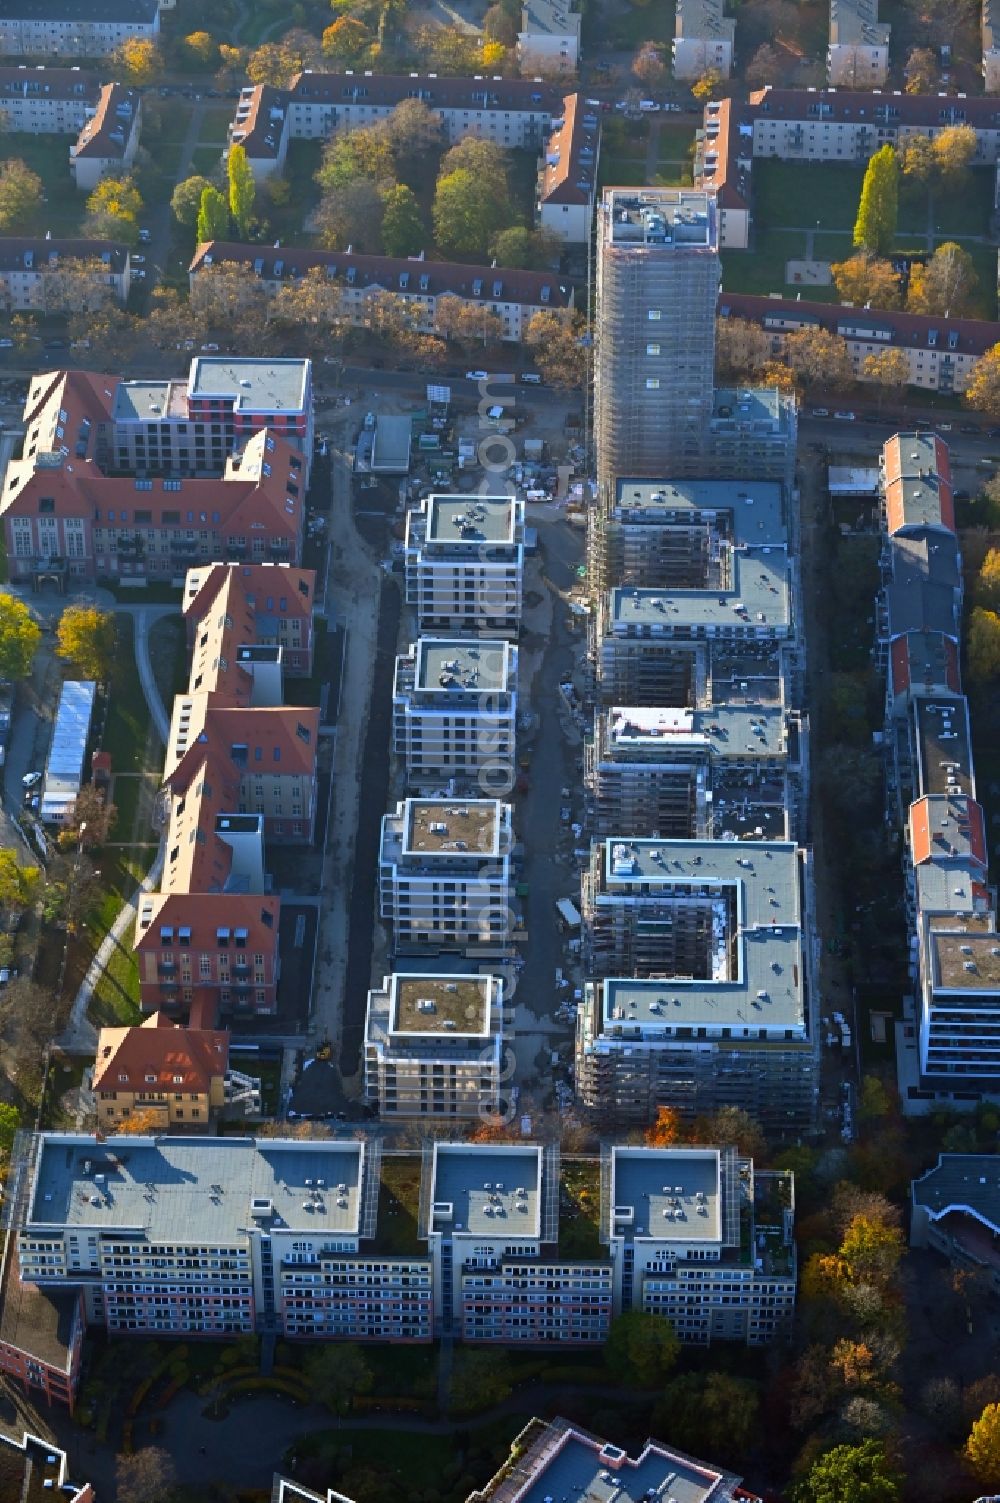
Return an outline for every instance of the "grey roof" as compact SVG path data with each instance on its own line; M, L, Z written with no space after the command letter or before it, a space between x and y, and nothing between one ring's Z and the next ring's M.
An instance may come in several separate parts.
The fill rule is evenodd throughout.
M0 236L0 271L43 271L57 268L64 261L71 260L102 261L101 274L105 271L118 275L122 274L128 261L129 248L123 243L93 238L60 238ZM0 97L0 111L4 101Z
M622 1450L568 1428L557 1450L547 1449L544 1463L538 1467L527 1487L517 1493L517 1503L553 1503L557 1500L572 1499L584 1503L645 1503L646 1499L674 1500L678 1503L728 1503L737 1479L708 1465L683 1456L651 1440L635 1460Z
M992 1154L949 1154L941 1153L936 1165L911 1184L913 1203L926 1209L935 1221L954 1211L963 1212L975 1218L996 1235L1000 1235L1000 1158Z
M721 1152L716 1148L701 1148L657 1150L614 1146L612 1150L611 1214L615 1225L621 1227L628 1240L641 1237L687 1244L705 1243L720 1247L723 1241ZM620 1210L631 1210L631 1219L618 1218Z
M34 23L44 21L88 25L99 23L132 23L143 27L152 25L158 10L157 0L0 0L0 21L26 21Z
M237 410L273 412L284 409L291 413L307 407L312 361L302 359L254 358L240 358L220 356L199 356L192 360L188 383L188 394L193 399L220 397L233 400Z
M776 387L717 387L714 392L710 429L713 434L726 434L731 431L744 436L748 430L754 437L770 432L783 439L787 438L795 422L795 401ZM755 481L754 486L755 493L763 488Z
M175 379L161 380L132 380L119 382L114 392L112 402L112 420L114 424L161 422L168 418L181 421L188 421L186 381Z
M958 636L958 619L961 585L957 538L935 532L931 537L893 536L887 540L891 563L891 580L886 589L890 638L912 631L938 631L954 638Z
M945 913L955 915L955 920L964 922L973 914L973 903L986 901L986 890L982 883L982 871L979 864L970 860L964 863L942 865L934 861L925 862L915 868L914 877L918 912L922 914Z
M261 1223L297 1229L359 1235L363 1145L357 1142L272 1140L243 1138L132 1137L108 1144L85 1135L44 1134L41 1139L27 1218L27 1229L86 1225L107 1232L135 1229L152 1242L216 1242L227 1246L243 1241L243 1230L252 1220L252 1201L270 1202L274 1215L261 1217ZM326 1181L318 1202L306 1181ZM341 1198L336 1188L342 1183L348 1188Z
M916 699L913 706L917 756L918 795L926 794L963 793L975 798L975 787L968 708L965 696L944 693Z
M543 1182L542 1149L536 1145L489 1145L436 1143L434 1148L431 1186L432 1220L435 1215L434 1208L445 1204L452 1205L452 1220L446 1223L437 1221L455 1233L476 1236L540 1239L542 1234L541 1206Z
M878 0L831 0L829 38L831 46L844 45L871 47L888 45L891 27L886 23L880 23L878 17Z
M706 749L715 760L784 756L787 752L785 711L779 706L748 706L723 703L707 709L613 707L607 713L610 742L623 760L631 749L643 755L643 761L660 749L666 759L678 748Z
M581 24L581 14L571 8L571 0L524 0L521 13L521 32L533 35L574 35L579 39Z
M734 40L736 23L734 18L724 16L724 0L677 0L675 19L675 37L701 39L711 42L727 39L731 45Z
M655 897L661 906L672 897L689 907L696 902L706 906L709 940L703 977L615 978L602 982L602 1032L627 1031L630 1024L644 1035L672 1035L677 1027L706 1026L717 1036L723 1027L735 1030L734 1037L756 1038L763 1029L769 1038L791 1029L801 1038L806 1030L799 851L793 842L776 841L698 840L608 840L600 847L601 879L594 902L614 902L614 894Z
M383 469L393 472L405 473L409 469L412 434L412 421L409 416L384 414L377 417L372 443L370 466L373 471Z
M512 496L486 496L475 494L433 494L426 500L427 530L426 534L428 542L477 548L484 542L511 544L515 541L518 518L518 507Z
M0 100L8 101L25 100L57 100L80 103L81 108L97 100L102 82L97 74L74 67L31 67L21 64L0 67Z
M511 689L512 648L507 642L470 639L421 638L416 645L416 687L424 693L436 693L443 697L460 690L483 692Z
M610 592L611 621L626 635L645 635L657 627L674 636L688 626L759 627L784 635L791 625L787 554L784 546L766 545L732 551L732 577L727 587L715 589L617 588Z

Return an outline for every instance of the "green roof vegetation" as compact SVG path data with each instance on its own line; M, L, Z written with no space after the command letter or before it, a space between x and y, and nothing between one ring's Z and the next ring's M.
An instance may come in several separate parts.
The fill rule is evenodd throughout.
M403 1257L426 1254L426 1244L418 1239L418 1220L421 1174L421 1157L419 1153L401 1155L385 1154L382 1159L376 1234L373 1250L378 1253Z
M560 1257L584 1260L602 1257L607 1253L600 1240L600 1162L595 1159L582 1160L563 1160L561 1172L558 1252Z

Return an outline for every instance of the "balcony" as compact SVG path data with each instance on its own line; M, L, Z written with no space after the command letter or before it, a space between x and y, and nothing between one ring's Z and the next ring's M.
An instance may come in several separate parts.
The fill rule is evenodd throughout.
M171 542L171 550L173 554L182 557L190 557L196 555L199 550L199 545L197 540L191 539L176 539Z

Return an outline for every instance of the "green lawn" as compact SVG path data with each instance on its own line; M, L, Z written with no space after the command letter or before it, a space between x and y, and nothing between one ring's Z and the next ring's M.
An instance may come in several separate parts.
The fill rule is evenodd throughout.
M603 1256L599 1225L600 1209L600 1165L598 1161L565 1159L562 1164L561 1183L559 1238L559 1256L574 1259L591 1259Z
M204 113L199 139L200 144L220 143L226 145L228 127L233 117L235 106L235 101L231 107L221 106L207 108Z
M806 239L804 234L792 231L757 229L756 248L753 252L733 251L722 253L723 287L729 291L760 293L786 293L785 280L785 265L788 260L804 258Z
M761 159L754 162L753 188L756 223L770 230L790 226L849 232L855 221L863 174L862 166L832 162L813 163L781 162L770 159Z
M854 253L853 237L851 232L847 231L839 233L823 232L814 235L814 259L835 262L847 259Z
M222 146L199 146L194 149L191 162L190 175L198 175L209 177L219 165L222 152Z
M421 1171L421 1158L419 1154L384 1154L382 1158L376 1241L376 1251L397 1256L409 1256L426 1250L417 1237Z
M78 235L84 214L87 194L76 189L69 167L69 148L76 138L71 135L35 135L24 133L0 134L0 162L9 159L20 159L42 179L44 198L36 223L17 226L18 232L22 234L51 230L54 235Z
M647 182L645 158L625 157L602 152L599 163L599 186L642 186Z
M690 158L695 138L694 130L682 125L665 124L660 126L658 134L658 160L685 160Z
M589 6L584 13L584 47L587 54L594 55L596 46L598 50L635 50L645 41L658 41L669 45L674 34L675 6L672 0L659 0L656 4L636 6L628 4L626 0L619 0L618 4L606 7L602 15L596 17L592 24L595 35L588 44L586 36ZM605 16L608 23L600 25Z
M114 772L139 772L155 769L146 767L146 742L150 721L149 712L134 665L133 624L129 616L118 616L119 646L118 669L110 691L110 702L102 748L111 754Z
M157 104L158 120L156 126L156 136L157 150L165 144L181 144L185 140L193 112L193 105L185 99L174 99Z

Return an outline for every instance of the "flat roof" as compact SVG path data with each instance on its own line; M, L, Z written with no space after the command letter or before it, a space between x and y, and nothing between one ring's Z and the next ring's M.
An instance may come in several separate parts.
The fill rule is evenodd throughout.
M711 1148L698 1148L662 1151L616 1146L612 1148L611 1214L616 1226L630 1239L641 1237L685 1243L701 1242L722 1244L722 1182L720 1150ZM619 1216L620 1210L631 1210L631 1220Z
M431 1191L431 1221L466 1235L537 1239L541 1238L542 1148L537 1145L434 1144ZM452 1207L451 1221L444 1221L435 1208L444 1204Z
M636 1459L630 1458L623 1450L568 1428L557 1449L546 1451L544 1460L536 1469L527 1487L517 1493L517 1503L553 1503L557 1500L572 1499L585 1503L645 1503L649 1498L674 1499L676 1503L725 1503L731 1495L728 1484L736 1479L650 1441Z
M409 470L412 438L412 419L407 416L380 415L377 419L372 442L370 465L371 470L382 470L392 473L405 473Z
M477 975L415 975L395 973L391 982L392 994L390 1032L412 1034L444 1034L451 1037L489 1035L493 977Z
M714 255L718 254L718 228L714 195L699 189L677 188L645 188L609 187L604 189L601 207L602 234L604 241L625 249L655 249L659 251L702 251Z
M932 532L928 535L897 534L887 539L892 577L886 588L890 638L913 631L942 632L957 640L959 632L959 615L961 580L959 551L956 538L946 532Z
M931 972L935 989L996 992L1000 987L1000 933L961 933L932 928L928 933L927 940L931 955Z
M530 35L573 35L579 37L581 25L581 13L570 8L570 0L523 0L521 14L521 31Z
M240 358L221 356L198 356L192 360L188 382L188 393L191 399L218 397L233 400L237 410L273 412L284 409L293 412L307 408L311 363L308 359Z
M510 644L502 641L479 640L474 638L456 639L421 638L416 645L416 687L424 692L438 692L445 694L461 690L468 690L484 692L509 689Z
M8 1248L3 1290L2 1316L0 1320L0 1341L44 1362L49 1367L65 1373L70 1369L71 1345L77 1320L82 1318L79 1312L79 1291L75 1289L45 1289L20 1281L18 1263L11 1243Z
M706 748L714 759L741 758L748 756L782 756L787 752L785 711L779 706L755 707L724 703L700 710L664 707L615 707L606 712L610 743L616 751L654 751L660 747L668 757L672 748L682 746Z
M656 524L660 518L666 524L675 520L673 513L726 513L730 517L733 542L748 544L784 544L787 536L782 487L774 481L699 479L649 479L641 477L620 477L615 482L615 505L631 518Z
M968 705L964 695L937 694L916 699L913 706L916 733L918 765L918 794L966 794L975 799L975 783L972 757Z
M260 1224L272 1224L278 1215L285 1227L359 1235L363 1145L358 1142L233 1138L128 1137L108 1143L86 1135L42 1134L26 1226L40 1231L46 1227L87 1226L110 1232L130 1230L141 1233L149 1242L202 1241L231 1245L243 1241L255 1201L273 1208ZM313 1189L320 1178L326 1182L322 1191Z
M793 842L720 840L608 840L601 849L602 879L594 898L597 905L614 894L654 895L661 904L672 896L688 910L700 904L704 921L704 975L655 978L610 978L602 981L602 1028L605 1033L630 1024L650 1033L672 1033L677 1026L701 1025L736 1029L735 1038L755 1036L763 1028L772 1037L775 1030L805 1030L804 973L802 950L799 849Z
M686 625L742 626L775 630L789 627L791 619L787 556L783 545L778 549L766 546L732 552L733 577L728 587L695 589L617 587L610 592L610 610L613 623L647 628L659 625L666 630L675 630Z
M777 387L718 387L714 390L712 415L710 419L711 432L723 434L749 432L756 436L770 432L782 438L787 437L793 423L796 403Z
M62 685L46 767L46 781L68 779L77 783L81 775L90 728L96 692L96 682L67 680Z
M116 424L158 422L168 419L187 420L187 389L185 381L171 378L164 380L132 380L119 382L114 393L112 407L112 419Z
M483 496L475 494L433 494L426 500L427 541L475 548L484 542L514 544L516 534L516 503L512 496Z
M498 855L500 850L501 803L494 800L424 799L408 799L405 804L403 849L406 854L436 855L443 854Z

